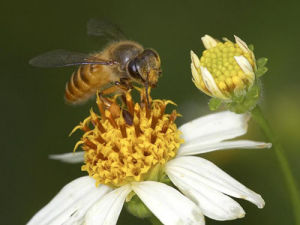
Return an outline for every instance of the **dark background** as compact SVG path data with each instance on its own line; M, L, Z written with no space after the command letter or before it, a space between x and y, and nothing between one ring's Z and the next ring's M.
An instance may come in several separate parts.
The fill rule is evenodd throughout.
M189 50L192 49L199 54L204 49L200 39L206 33L218 38L225 36L233 40L233 34L239 36L248 43L254 43L257 57L265 56L269 58L269 71L263 78L263 95L261 104L268 118L286 149L286 154L299 186L299 146L300 109L299 92L299 41L300 37L299 24L299 2L262 0L210 1L112 1L68 1L54 0L50 1L28 0L26 1L1 1L0 25L1 33L0 40L1 118L1 224L24 224L59 191L62 186L79 176L85 175L80 169L80 165L71 165L49 160L47 154L70 152L79 136L77 134L69 138L68 134L77 123L87 116L89 108L94 105L93 100L80 107L73 107L65 104L63 97L65 83L69 78L74 68L50 69L39 69L28 66L29 59L43 52L58 48L88 52L100 50L103 43L87 37L85 26L88 19L92 17L104 17L118 24L132 40L137 40L145 46L155 48L161 55L163 66L163 75L159 82L159 86L152 92L154 97L166 98L174 100L183 116L177 123L181 124L209 112L207 107L208 97L198 91L191 81ZM262 195L267 203L262 211L246 201L238 200L247 212L246 217L235 221L219 222L207 219L207 224L270 224L274 225L293 224L292 211L282 174L278 166L273 150L233 150L204 155L241 182ZM148 224L148 222L137 220L123 211L117 224ZM252 121L246 138L257 140L266 140Z

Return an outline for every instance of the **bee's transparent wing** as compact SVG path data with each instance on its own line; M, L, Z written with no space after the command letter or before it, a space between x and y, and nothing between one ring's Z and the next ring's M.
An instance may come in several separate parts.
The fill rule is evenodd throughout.
M127 38L118 26L106 20L102 19L98 19L92 18L94 19L90 19L87 24L87 31L88 35L94 36L103 37L109 40L117 40L115 41L122 40L126 40Z
M70 51L61 49L57 49L57 50L50 51L40 55L34 58L29 61L29 64L36 67L45 67L43 68L60 67L79 65L90 64L111 65L116 64L118 63L114 61L105 60L97 58L99 57L92 56L88 54Z

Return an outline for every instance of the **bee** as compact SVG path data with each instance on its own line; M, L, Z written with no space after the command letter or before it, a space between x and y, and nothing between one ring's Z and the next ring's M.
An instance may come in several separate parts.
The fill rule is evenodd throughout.
M91 19L87 24L87 31L89 35L101 37L108 37L111 41L102 51L91 54L87 54L60 49L47 52L30 60L29 63L34 66L47 68L71 66L79 65L79 67L71 76L65 87L65 98L68 103L76 104L86 101L98 91L103 95L123 92L132 88L132 83L136 83L144 86L146 91L147 100L149 104L148 87L155 88L161 73L161 61L159 55L154 49L144 48L138 43L127 39L117 26L104 20Z

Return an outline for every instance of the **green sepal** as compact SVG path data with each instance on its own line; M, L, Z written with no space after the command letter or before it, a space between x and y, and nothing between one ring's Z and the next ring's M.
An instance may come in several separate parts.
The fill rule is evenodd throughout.
M151 225L164 225L154 216L150 218L149 218L151 223L153 224Z
M148 180L155 181L159 181L163 175L163 172L161 164L157 163L159 164L157 164L151 169L146 178Z
M256 63L258 68L263 67L267 64L268 60L267 58L263 57L258 59L257 58Z
M154 215L140 199L137 195L134 195L129 202L126 202L125 206L128 212L134 216L139 218L142 219L149 219L150 223L154 225L163 225Z
M255 84L248 90L246 94L242 95L236 95L232 97L232 101L228 103L226 103L226 108L227 108L231 111L237 113L244 113L252 110L256 105L260 95L260 89L259 85Z
M217 98L212 98L210 99L208 104L211 111L215 111L216 110L221 106L222 102L222 100Z
M268 70L268 68L263 66L264 67L258 67L258 68L255 73L256 77L258 78L265 74Z
M140 199L137 195L134 195L129 202L126 202L125 206L128 212L132 214L134 216L140 218L148 218L153 216L152 212L147 208L147 207Z
M150 219L151 222L156 222L152 224L160 224L153 214L148 208L134 192L130 192L132 197L128 199L131 199L125 203L125 206L128 212L134 216L140 218L145 218ZM147 180L149 180L163 183L170 186L174 186L173 185L171 181L167 175L165 174L163 169L161 165L157 164L151 171L147 176Z
M253 44L249 44L248 47L253 53L254 50L254 45Z
M173 186L173 184L167 175L165 175L167 174L163 175L159 181L162 183L163 183L169 186Z

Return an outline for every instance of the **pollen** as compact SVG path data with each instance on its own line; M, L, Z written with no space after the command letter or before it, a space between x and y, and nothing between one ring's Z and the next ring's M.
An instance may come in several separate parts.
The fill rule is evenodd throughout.
M146 98L144 89L139 89L140 102L134 102L130 91L122 96L122 102L118 104L118 97L110 98L105 98L99 95L97 97L97 105L100 112L100 116L91 109L90 114L80 125L76 126L72 132L81 129L84 133L80 141L76 143L74 151L80 145L84 152L84 164L81 169L88 172L89 176L93 177L96 181L96 185L103 184L114 187L118 187L133 181L138 181L158 179L163 170L164 166L170 159L174 158L180 145L184 142L180 137L181 134L175 123L175 119L179 115L174 109L169 115L165 112L167 105L174 102L167 100L155 100L149 99L150 107Z
M202 56L200 59L200 65L208 69L208 70L212 75L218 87L223 94L228 97L235 91L244 89L244 88L252 85L252 79L249 79L249 75L245 74L244 72L235 60L234 56L244 56L253 68L255 63L253 57L250 52L247 53L242 50L237 43L234 43L228 40L224 42L218 42L217 45L204 51ZM203 81L201 75L199 83L203 89L209 92L206 87Z

